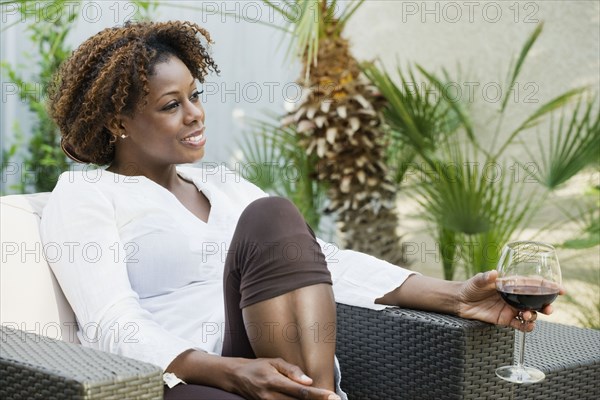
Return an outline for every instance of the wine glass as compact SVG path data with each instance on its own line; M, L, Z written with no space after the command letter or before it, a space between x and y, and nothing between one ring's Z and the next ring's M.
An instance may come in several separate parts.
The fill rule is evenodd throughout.
M555 249L552 245L540 242L528 241L519 241L505 244L497 266L498 276L496 287L502 298L511 306L520 310L517 319L523 324L527 323L522 317L525 311L540 311L555 300L559 293L561 282L561 272ZM535 368L523 366L525 339L524 331L518 337L519 355L516 365L499 367L496 371L496 375L505 380L515 383L533 383L541 381L545 378L545 373Z

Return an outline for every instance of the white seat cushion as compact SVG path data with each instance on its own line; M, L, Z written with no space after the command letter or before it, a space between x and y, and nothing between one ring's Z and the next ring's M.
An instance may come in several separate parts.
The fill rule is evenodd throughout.
M76 324L74 315L46 261L45 252L51 257L57 256L51 246L43 247L39 233L39 225L43 208L51 193L39 193L28 195L13 195L0 197L0 228L1 253L0 276L0 323L7 328L14 328L33 332L49 337L75 343L79 342L76 335Z

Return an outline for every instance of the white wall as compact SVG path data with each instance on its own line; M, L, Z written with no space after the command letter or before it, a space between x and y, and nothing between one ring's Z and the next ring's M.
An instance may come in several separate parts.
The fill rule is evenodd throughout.
M410 63L417 63L437 73L444 67L455 77L461 65L463 78L470 82L470 86L460 85L463 100L472 105L476 111L477 134L489 140L493 133L486 121L500 104L497 88L508 81L506 77L511 59L516 58L527 38L539 22L544 22L544 29L530 53L515 86L507 119L501 132L505 134L526 116L532 113L539 106L568 89L588 85L598 94L600 90L600 2L580 0L531 1L396 1L368 0L350 22L347 31L355 56L362 60L380 59L392 73L398 63L403 67Z
M394 68L397 60L403 65L416 61L429 69L438 70L443 66L454 73L459 62L467 73L463 75L475 84L474 99L481 109L481 126L489 107L497 104L495 89L498 83L504 82L510 56L515 56L537 21L545 21L545 29L529 57L517 85L519 91L506 126L516 123L524 115L562 91L579 85L592 85L598 92L600 63L600 1L414 1L368 0L348 24L346 35L351 41L354 53L360 60L380 58L389 69ZM171 3L197 6L204 3L209 12L161 6L155 14L157 20L188 19L207 27L215 39L214 56L222 70L221 77L209 76L206 92L219 91L205 97L208 143L207 161L228 161L242 131L240 122L232 117L234 111L256 116L264 109L282 112L286 88L288 97L295 97L296 89L293 85L299 70L296 62L285 62L283 49L279 47L282 40L282 33L264 25L223 17L213 10L235 11L253 20L260 19L277 23L281 22L257 1L180 1ZM121 23L133 9L128 1L85 1L77 28L68 38L75 45L103 28ZM13 140L12 125L17 119L27 132L28 115L25 107L11 91L10 83L3 75L1 122L3 145ZM23 61L26 71L30 62L21 55L22 50L35 51L35 46L27 41L25 28L30 18L2 32L0 58L13 63ZM4 5L1 10L3 26L20 18ZM489 135L485 128L477 134Z

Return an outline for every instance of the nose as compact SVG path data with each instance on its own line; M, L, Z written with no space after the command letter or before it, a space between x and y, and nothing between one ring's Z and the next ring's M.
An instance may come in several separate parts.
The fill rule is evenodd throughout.
M204 122L205 115L203 107L199 100L195 103L188 99L185 104L185 111L184 122L187 126L196 122Z

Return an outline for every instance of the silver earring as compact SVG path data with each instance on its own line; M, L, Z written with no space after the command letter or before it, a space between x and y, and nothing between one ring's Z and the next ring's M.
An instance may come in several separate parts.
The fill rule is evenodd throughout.
M119 136L123 139L127 138L127 135L123 134L122 134Z

